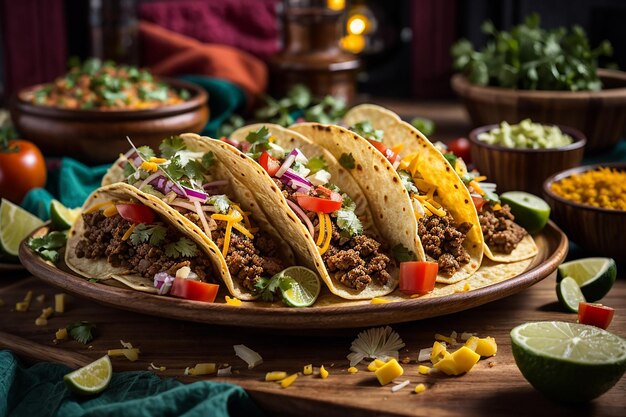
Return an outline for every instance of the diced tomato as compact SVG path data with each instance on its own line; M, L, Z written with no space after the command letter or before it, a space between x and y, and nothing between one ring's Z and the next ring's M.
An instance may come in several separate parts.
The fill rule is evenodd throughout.
M338 201L330 199L324 198L305 195L296 195L297 200L299 206L306 210L313 212L320 213L325 213L329 214L338 211L342 205L342 200Z
M608 327L611 322L614 315L614 309L603 305L584 302L580 302L578 310L578 323L595 326L604 329Z
M267 152L263 152L259 158L259 163L268 174L273 177L280 168L281 166L280 162L274 158Z
M395 163L398 156L393 150L389 148L381 142L379 141L372 140L368 140L371 145L373 146L382 154L388 159L391 164Z
M155 218L155 214L153 210L146 206L139 204L117 204L116 206L117 210L121 217L133 223L141 223L150 224L154 222Z
M412 261L408 262L400 262L400 280L399 285L402 292L409 294L426 294L430 292L434 289L436 279L438 271L438 263L434 262Z
M341 202L343 201L343 197L338 192L334 191L322 186L318 186L316 189L317 192L321 194L327 195L331 200Z
M451 141L447 145L448 151L452 152L458 157L463 159L465 163L470 163L471 161L470 141L464 137L460 137Z
M480 212L483 206L486 202L482 197L478 197L472 196L472 199L477 211Z
M216 297L219 287L219 285L181 278L175 278L170 290L170 294L180 298L183 298L191 300L213 303Z

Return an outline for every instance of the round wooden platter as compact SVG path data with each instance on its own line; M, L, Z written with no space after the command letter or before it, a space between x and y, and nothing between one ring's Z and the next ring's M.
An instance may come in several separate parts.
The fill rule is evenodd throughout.
M0 263L0 272L10 272L21 271L25 269L25 268L22 264L18 262L19 263Z
M324 289L314 306L307 308L288 308L280 303L246 302L239 308L223 303L225 293L220 293L215 303L198 302L140 292L123 287L92 282L69 271L62 261L56 266L43 260L31 251L23 242L20 248L19 258L28 271L45 282L81 297L109 306L151 315L196 322L258 328L293 329L353 328L405 322L449 314L468 309L512 295L540 281L550 275L566 257L568 249L568 238L553 222L549 222L543 231L534 237L539 250L535 258L519 263L516 267L522 272L514 276L497 279L491 284L487 283L477 284L469 278L470 291L455 290L441 291L445 295L408 298L397 291L386 298L392 302L381 304L372 304L368 301L346 301L334 296ZM501 265L484 261L482 268L492 268L496 272ZM449 288L464 288L464 282Z

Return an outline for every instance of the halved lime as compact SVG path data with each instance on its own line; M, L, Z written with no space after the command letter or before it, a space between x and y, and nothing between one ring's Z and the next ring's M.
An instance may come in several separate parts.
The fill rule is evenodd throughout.
M80 208L71 209L66 207L60 202L56 200L52 200L50 207L50 216L52 224L56 230L66 230L70 228L78 217L80 216L81 210Z
M511 331L512 351L517 365L524 376L535 388L547 396L558 401L573 402L588 401L603 394L617 383L626 370L626 341L620 337L597 327L574 323L553 321L526 323L516 327Z
M287 280L291 284L289 289L281 290L283 301L288 305L294 307L306 307L312 305L319 295L321 287L319 278L315 272L307 268L299 266L293 266L287 268L280 273L283 279Z
M567 277L557 283L557 289L556 287L557 296L562 306L564 306L569 312L578 312L578 307L580 302L585 302L586 300L577 282L572 277Z
M613 285L616 279L617 269L615 261L610 258L594 257L596 258L588 258L580 259L561 264L558 269L557 281L561 281L565 277L572 277L578 284L587 301L594 302L604 297L609 291Z
M101 358L83 367L64 376L64 379L69 388L78 393L83 394L94 394L103 391L108 385L112 377L112 367L108 354Z
M511 211L515 217L515 222L527 230L531 234L539 232L544 228L548 221L550 213L550 206L542 199L532 194L520 191L511 191L500 194L500 200L511 207Z
M27 211L5 199L2 199L0 205L0 251L16 259L18 254L19 246L20 242L30 233L35 229L43 225L43 221Z

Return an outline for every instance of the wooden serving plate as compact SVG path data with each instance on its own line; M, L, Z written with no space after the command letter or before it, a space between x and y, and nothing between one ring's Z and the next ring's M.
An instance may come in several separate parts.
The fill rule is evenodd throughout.
M130 137L137 146L147 145L157 149L163 138L183 132L199 133L205 125L209 117L207 102L207 93L199 86L185 81L165 78L156 78L174 89L187 89L192 96L182 103L141 110L90 110L68 109L32 104L25 99L38 85L23 90L13 99L11 107L12 120L16 127L26 138L36 143L47 156L70 156L84 162L93 163L110 163L130 148L126 137Z
M322 293L313 307L305 308L288 308L279 303L246 302L240 307L233 307L222 302L206 303L144 293L121 287L91 282L70 271L61 263L56 267L37 256L23 242L19 250L20 259L25 267L36 277L63 290L105 305L146 314L189 321L225 325L261 328L308 329L352 328L404 322L445 315L472 308L517 293L550 275L565 258L568 250L567 236L553 223L549 222L545 229L534 237L539 249L538 255L533 260L526 261L524 273L498 283L464 292L456 292L438 297L402 298L398 290L390 296L394 301L384 304L371 304L367 301L348 301L337 298L327 291ZM219 293L217 301L223 300L225 294Z

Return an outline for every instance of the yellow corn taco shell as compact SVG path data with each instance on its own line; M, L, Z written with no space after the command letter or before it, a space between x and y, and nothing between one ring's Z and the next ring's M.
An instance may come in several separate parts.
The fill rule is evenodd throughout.
M418 224L410 197L392 164L375 148L366 140L355 133L338 126L330 126L313 123L303 123L290 127L311 140L327 149L338 159L343 155L352 155L355 161L355 168L350 171L363 190L381 234L394 235L403 240L402 244L416 253L418 260L427 259L418 235ZM354 112L351 118L345 120L349 125L368 119L377 130L385 127L385 144L390 147L402 143L421 153L417 169L424 179L430 183L435 184L443 190L455 190L438 195L440 204L450 213L457 223L470 222L473 226L468 233L463 245L470 255L470 261L451 276L439 274L437 281L443 283L453 283L469 277L479 268L483 254L483 240L475 208L467 190L440 152L420 133L404 122L392 123L373 114L362 115ZM387 139L393 137L393 143Z
M276 229L291 246L300 264L317 271L324 282L332 293L345 299L368 299L390 293L397 287L400 272L396 266L389 272L392 278L385 286L373 283L360 292L341 284L329 274L313 238L306 227L288 205L282 193L262 167L253 160L235 148L221 141L207 139L210 149L222 163L230 165L231 170L244 178L250 188L255 190L255 197ZM298 133L274 125L264 125L269 129L276 143L288 149L296 147L310 155L324 155L334 182L356 202L362 215L371 219L372 215L366 205L359 185L344 168L337 163L333 156ZM258 130L261 125L247 127L234 133L232 138L243 139L250 130ZM404 239L394 236L394 240L385 242L391 247L398 242L405 243L411 239ZM371 234L377 237L378 233L371 221L365 221L364 228L370 227Z

